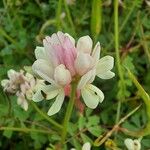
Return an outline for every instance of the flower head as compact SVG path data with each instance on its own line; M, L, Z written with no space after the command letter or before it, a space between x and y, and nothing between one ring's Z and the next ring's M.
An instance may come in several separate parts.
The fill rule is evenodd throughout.
M4 89L5 92L12 94L16 94L17 98L18 96L17 101L18 105L19 105L25 110L29 109L28 108L28 104L26 99L32 99L33 94L38 91L38 88L43 86L44 84L44 80L35 79L32 74L26 73L25 75L23 70L20 70L20 72L18 72L14 70L10 69L7 73L9 79L5 79L1 81L1 84Z
M140 140L136 139L133 140L129 138L127 138L127 140L126 138L124 142L128 150L140 150L141 149L141 145Z
M60 32L54 33L50 38L49 36L44 39L43 42L44 47L37 47L35 50L35 55L37 60L34 63L32 67L33 71L39 76L46 81L50 83L40 90L45 93L47 99L57 98L49 110L47 115L53 115L59 111L63 103L66 91L66 87L74 82L78 83L77 90L81 95L86 105L92 109L96 108L99 103L103 101L104 95L102 91L95 86L91 84L94 80L96 75L103 79L108 79L113 78L114 74L111 70L114 64L114 59L110 56L106 56L100 59L99 60L100 54L100 43L98 42L93 49L93 44L92 39L88 36L84 36L80 38L76 44L75 39L68 34ZM33 97L33 101L42 101L42 93L36 93Z

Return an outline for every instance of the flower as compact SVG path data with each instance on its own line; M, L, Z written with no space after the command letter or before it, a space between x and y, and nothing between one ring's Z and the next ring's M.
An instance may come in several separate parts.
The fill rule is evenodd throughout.
M124 143L126 146L128 150L140 150L141 149L141 145L140 140L136 139L133 140L129 138L125 139Z
M14 71L16 70L10 69L7 73L9 79L5 79L1 81L1 84L4 89L5 92L12 94L16 94L17 98L18 96L17 101L18 105L20 105L26 112L28 109L28 103L26 99L32 99L34 92L37 92L39 87L41 88L44 84L44 80L35 79L32 74L26 73L24 76L24 72L23 70L19 70L21 71L19 72Z
M87 142L82 146L82 150L90 150L91 148L91 146L89 142ZM71 150L77 150L75 148L71 148Z
M93 44L92 39L88 36L80 37L76 45L75 43L75 39L65 32L65 34L60 31L51 35L51 37L47 36L43 41L44 47L37 47L35 50L35 55L37 60L34 63L32 67L33 71L39 76L46 81L50 83L41 89L41 92L37 93L33 96L33 100L36 102L40 101L45 98L50 99L57 97L55 101L48 111L48 115L52 115L58 112L61 108L66 94L65 89L74 82L79 85L77 87L77 92L81 94L86 105L92 109L96 108L99 103L103 101L104 95L102 91L95 86L91 84L94 80L96 75L103 79L108 79L112 78L115 74L111 70L114 64L114 59L110 56L105 56L99 60L100 52L100 43L98 42L92 50Z

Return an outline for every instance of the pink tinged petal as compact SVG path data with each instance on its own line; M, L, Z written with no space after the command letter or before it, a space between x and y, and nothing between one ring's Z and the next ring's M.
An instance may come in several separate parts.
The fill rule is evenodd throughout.
M83 145L82 150L90 150L91 148L91 146L89 142L88 142Z
M61 108L64 101L65 95L64 91L62 90L61 89L57 97L56 98L55 102L53 103L49 110L47 114L50 116L51 116L57 113L57 111L58 113Z
M66 35L70 40L73 45L74 47L75 45L75 40L72 36L67 33L65 33L65 37Z
M17 104L20 105L26 112L28 109L28 104L26 98L25 100L25 96L21 93L17 93L18 99L17 100Z
M97 63L100 57L100 53L101 49L100 44L98 41L94 48L92 54L92 56L96 63Z
M71 89L71 85L69 85L71 84L67 85L64 87L65 95L66 96L70 96Z
M86 85L85 88L81 89L81 94L85 103L89 108L94 109L96 108L100 101L101 102L102 102L104 98L104 95L102 91L96 87L90 84L88 85Z
M91 52L93 43L91 38L88 36L84 36L80 38L79 39L77 43L77 48L78 52L81 52L90 54Z
M70 83L72 79L71 80L71 75L69 71L69 69L68 71L62 63L61 65L60 65L55 68L54 77L55 81L60 85L64 86L69 84Z
M63 46L64 60L65 64L64 62L65 65L70 71L72 75L72 77L75 73L74 62L77 54L76 49L73 45L68 37L65 37L64 43Z
M32 68L33 72L40 76L41 78L48 82L52 84L56 84L55 83L53 79L53 70L52 66L50 66L47 62L47 61L41 59L37 59L39 60L36 60L32 66Z
M102 76L102 78L106 78L106 79L114 76L114 74L113 74L109 71L113 68L114 64L114 58L110 56L106 56L102 58L101 58L98 63L96 68L96 72L97 76L101 78Z
M95 70L95 69L91 70L89 72L82 76L78 84L77 89L79 90L83 88L84 88L85 85L93 82L95 78L96 73Z
M82 76L82 75L86 73L91 69L92 69L92 68L94 65L94 61L92 57L88 54L82 53L83 52L79 53L75 61L75 68L77 73Z
M57 57L56 52L54 48L53 46L52 48L51 39L50 37L46 37L43 41L43 43L45 50L46 54L48 57L51 64L53 64L53 66L55 66L59 65L59 61Z

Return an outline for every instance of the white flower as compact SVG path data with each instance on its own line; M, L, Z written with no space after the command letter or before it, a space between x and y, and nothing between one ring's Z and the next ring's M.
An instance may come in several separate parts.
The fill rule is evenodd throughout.
M59 31L60 32L55 33L50 37L46 37L43 41L44 47L37 47L35 50L35 55L37 60L33 64L32 68L35 73L50 84L42 88L40 92L36 93L33 97L33 100L37 102L45 98L50 99L57 97L54 103L48 111L48 115L52 115L58 112L61 108L64 100L65 94L65 87L74 82L78 82L77 91L80 91L84 101L87 106L93 109L96 108L99 103L103 101L104 95L100 89L95 86L91 84L94 80L96 75L103 79L108 79L112 78L115 74L111 70L114 64L114 59L110 56L105 56L99 60L100 54L100 43L98 42L92 50L93 44L92 39L88 36L84 36L79 39L76 45L75 39L68 34L65 34Z
M82 150L90 150L91 148L91 146L89 142L85 143L82 147ZM71 150L77 150L75 148L71 148Z
M124 143L126 146L128 150L140 150L141 149L141 145L140 140L136 139L133 140L129 138L125 139Z
M98 41L92 52L92 46L93 44L91 38L88 36L84 36L79 39L77 45L78 53L78 57L77 56L78 61L78 68L82 68L81 69L77 69L81 72L77 72L81 75L83 75L80 80L78 85L78 89L81 90L81 94L85 103L88 107L93 109L96 108L100 101L101 102L102 102L104 98L104 95L102 91L95 86L91 84L94 81L96 74L99 78L104 79L109 79L113 77L114 77L115 74L112 72L111 71L114 65L114 61L113 57L109 56L101 57L103 58L99 59L100 53L100 45ZM78 58L81 54L82 55L81 59L78 59ZM84 61L84 65L83 63Z
M28 109L28 104L27 99L32 99L33 94L38 91L39 91L39 88L42 88L45 84L44 85L44 80L35 79L32 74L26 73L24 76L24 71L22 70L19 71L21 72L17 72L14 70L10 69L7 74L9 79L5 79L1 81L1 84L5 91L12 94L16 94L17 98L17 104L20 105L26 112Z

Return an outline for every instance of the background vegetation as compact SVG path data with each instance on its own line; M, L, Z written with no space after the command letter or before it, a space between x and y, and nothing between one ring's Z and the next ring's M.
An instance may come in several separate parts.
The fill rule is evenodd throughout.
M92 149L111 149L116 146L125 149L124 140L128 135L121 131L125 128L132 131L138 131L147 126L149 119L147 115L150 110L148 104L146 106L144 96L146 90L150 95L150 6L145 0L128 0L120 1L118 15L117 14L117 8L114 1L108 0L76 0L73 5L68 5L65 0L0 0L0 80L6 78L7 70L12 68L18 70L28 65L32 65L34 61L34 50L37 45L41 45L44 37L60 30L69 33L77 39L81 36L85 35L89 35L93 38L94 42L100 41L102 47L101 56L108 54L115 57L115 66L114 71L116 74L115 78L104 82L96 77L95 84L105 93L105 99L103 103L99 105L97 109L93 111L86 109L83 116L75 110L76 114L72 116L72 123L70 123L66 149L73 147L80 149L84 142L89 141L93 143L97 137L110 131L119 120L135 108L141 104L140 108L122 124L117 133L113 134L109 140L99 148L95 147ZM52 148L60 138L51 124L40 116L31 104L27 113L16 104L16 97L6 95L0 86L0 149L24 150L35 149L41 149ZM150 149L150 140L149 131L147 130L147 134L142 140L142 150ZM52 118L61 123L65 111L65 107L56 115ZM50 101L37 104L39 108L46 112ZM142 87L134 80L135 75ZM127 67L132 73L128 72ZM44 133L41 131L48 131Z

